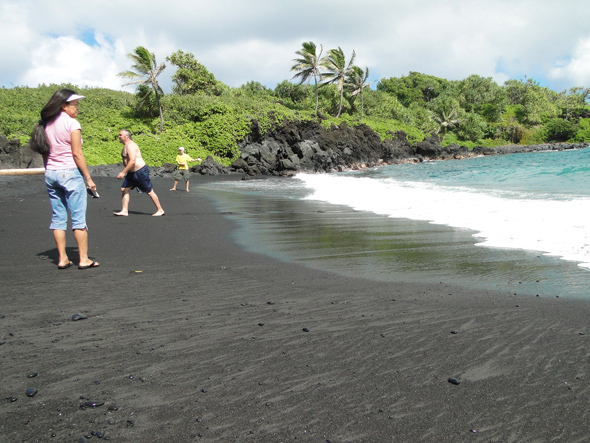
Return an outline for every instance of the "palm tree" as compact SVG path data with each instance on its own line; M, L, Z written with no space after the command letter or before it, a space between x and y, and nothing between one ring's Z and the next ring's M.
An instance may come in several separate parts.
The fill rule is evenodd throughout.
M465 119L459 117L459 111L460 107L457 100L449 98L444 98L433 101L433 114L431 115L431 119L438 124L438 128L435 133L440 135L441 144L444 140L447 130L455 127L459 124L465 121Z
M346 85L350 88L352 96L360 95L361 101L361 120L363 117L363 110L364 106L363 93L363 89L369 87L374 81L367 83L366 82L369 76L369 70L367 66L364 72L359 66L353 66L351 70L346 79Z
M135 84L142 84L152 88L156 98L160 119L160 131L163 131L163 115L159 97L164 94L159 84L157 78L166 67L165 63L158 65L154 54L149 52L144 46L139 46L131 53L127 54L128 58L133 61L132 70L120 72L118 76L137 80L121 85L124 86ZM149 96L146 94L143 99L144 100Z
M327 78L326 84L337 83L338 90L340 93L340 104L338 113L336 117L340 116L342 110L344 87L344 82L347 76L351 71L356 54L353 49L350 61L346 64L346 58L341 48L339 46L338 49L333 49L329 50L327 56L322 61L322 65L326 71L323 75L326 80Z
M318 111L318 77L321 82L322 74L321 67L323 47L320 43L319 51L318 55L316 44L310 41L302 43L302 49L295 53L301 57L293 60L296 63L292 66L291 71L298 71L293 78L294 79L298 77L301 79L300 84L306 83L306 87L310 82L313 76L314 81L316 104L315 109L316 115Z

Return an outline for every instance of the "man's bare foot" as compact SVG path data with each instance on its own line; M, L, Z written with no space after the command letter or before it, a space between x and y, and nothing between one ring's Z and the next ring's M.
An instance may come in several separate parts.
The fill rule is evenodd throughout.
M160 211L158 211L151 216L153 216L157 217L158 216L164 216L165 214L166 213L162 210Z
M170 191L176 191L176 188L171 188Z
M186 189L186 192L190 192L189 189Z
M128 213L121 211L119 212L114 212L113 214L116 216L126 216L124 217L128 216Z

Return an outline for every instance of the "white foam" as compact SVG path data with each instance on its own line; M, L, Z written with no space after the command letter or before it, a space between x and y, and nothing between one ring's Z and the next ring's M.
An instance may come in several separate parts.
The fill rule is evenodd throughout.
M482 192L411 182L399 182L392 179L380 179L330 174L301 174L297 175L312 192L306 199L323 201L331 204L346 205L355 209L392 217L427 221L432 223L473 230L479 246L518 249L537 251L566 260L578 262L580 267L590 268L590 198L577 198L569 200L514 198Z

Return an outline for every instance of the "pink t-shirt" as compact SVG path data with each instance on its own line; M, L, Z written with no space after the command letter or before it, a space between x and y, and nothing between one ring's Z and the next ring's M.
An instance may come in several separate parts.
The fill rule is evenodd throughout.
M78 168L73 157L71 143L71 134L76 130L81 130L81 125L77 120L70 117L66 112L62 112L54 121L48 124L45 129L51 147L49 152L46 169L50 170L69 169Z

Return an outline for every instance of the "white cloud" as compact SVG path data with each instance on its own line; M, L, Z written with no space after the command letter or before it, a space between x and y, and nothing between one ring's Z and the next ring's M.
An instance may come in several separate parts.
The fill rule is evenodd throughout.
M217 79L233 86L239 86L250 81L256 81L264 84L275 83L291 78L293 74L289 71L295 56L294 52L300 48L300 42L278 43L256 39L250 39L229 44L217 45L202 53L203 59L199 61L213 72Z
M30 63L29 59L25 56L29 51L31 44L35 38L34 33L27 29L26 23L28 12L16 4L6 3L0 3L0 86L20 86L19 78L20 74L27 69Z
M572 57L550 71L550 77L554 79L560 79L565 80L572 85L590 87L590 35L580 40L573 51Z
M55 38L45 37L31 53L32 63L30 68L23 77L23 82L28 85L35 86L42 83L49 84L71 83L78 86L104 87L114 89L119 89L122 81L115 75L119 72L115 62L116 48L107 42L101 34L95 36L98 46L91 46L72 36L63 36Z
M117 0L98 0L82 5L69 0L50 2L39 0L0 0L0 86L71 82L80 86L90 85L120 89L123 81L115 75L131 66L125 55L141 44L154 52L159 63L178 48L191 53L221 81L235 87L249 81L257 81L272 87L278 82L292 77L290 66L302 42L311 40L327 49L340 46L348 56L354 48L359 66L370 68L372 80L385 77L397 77L416 71L449 79L459 79L475 74L501 81L511 78L547 79L550 87L590 86L587 71L589 2L577 0L448 0L444 3L437 0L366 0L361 4L352 0L283 0L272 2L265 0ZM160 77L165 91L170 90L173 67L168 67ZM96 45L84 37L95 34ZM68 54L77 53L75 62Z

